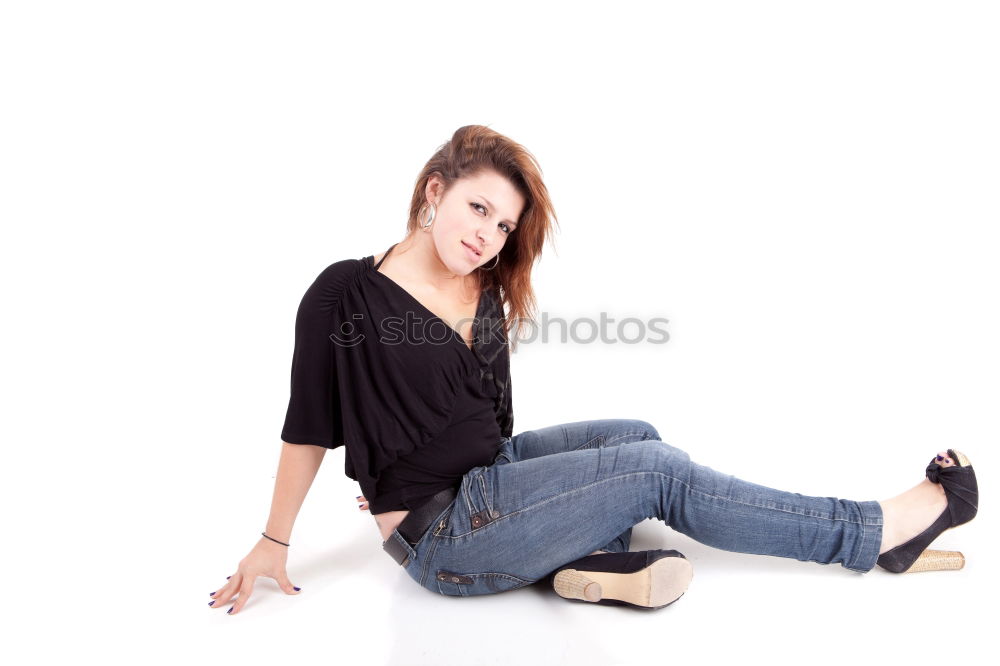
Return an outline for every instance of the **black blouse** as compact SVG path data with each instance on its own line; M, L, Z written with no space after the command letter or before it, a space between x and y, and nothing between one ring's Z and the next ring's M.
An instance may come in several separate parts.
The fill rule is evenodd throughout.
M358 482L373 514L416 507L443 488L458 486L463 475L475 466L491 464L503 437L511 437L513 422L508 344L498 295L483 289L473 324L473 345L471 349L454 329L430 311L394 280L379 272L373 256L339 261L325 268L306 291L297 310L289 403L281 436L284 442L335 448L346 444L345 474Z

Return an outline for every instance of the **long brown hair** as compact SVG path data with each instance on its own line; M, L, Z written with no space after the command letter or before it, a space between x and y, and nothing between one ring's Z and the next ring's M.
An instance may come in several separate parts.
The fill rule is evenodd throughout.
M541 254L544 242L553 238L553 223L558 224L552 203L542 177L542 171L535 158L527 149L503 135L483 125L467 125L456 130L449 141L440 146L421 171L414 187L407 226L407 236L419 231L418 214L426 202L425 193L429 178L436 174L444 184L444 194L456 180L477 175L484 170L492 170L507 178L526 200L515 230L511 233L498 257L495 269L479 270L481 288L488 290L498 297L501 309L507 308L506 334L516 348L516 339L527 320L533 322L537 303L531 283L531 270Z

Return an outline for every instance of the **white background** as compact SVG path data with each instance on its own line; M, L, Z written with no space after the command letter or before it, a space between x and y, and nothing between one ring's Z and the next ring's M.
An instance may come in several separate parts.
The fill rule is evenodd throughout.
M767 663L969 663L990 639L985 612L996 592L996 485L1000 359L998 192L998 14L993 2L439 3L174 2L5 2L0 10L0 212L2 216L4 507L6 651L23 664L96 657L107 663L569 664L682 663L767 659ZM303 594L288 598L264 578L246 609L234 617L205 604L259 537L267 518L287 397L295 311L304 290L330 262L379 253L402 238L414 178L435 149L464 124L485 124L525 145L540 161L559 217L559 235L534 272L540 313L565 317L667 317L667 345L525 344L513 357L515 432L587 418L641 418L700 463L763 484L814 495L883 500L918 483L931 454L955 446L972 457L986 498L977 521L944 534L934 546L966 552L964 571L897 575L713 550L650 520L636 527L632 549L677 547L695 564L695 579L680 602L656 612L566 602L541 585L489 597L446 599L418 587L382 551L373 518L356 508L357 485L343 474L343 448L328 454L293 532L288 574Z

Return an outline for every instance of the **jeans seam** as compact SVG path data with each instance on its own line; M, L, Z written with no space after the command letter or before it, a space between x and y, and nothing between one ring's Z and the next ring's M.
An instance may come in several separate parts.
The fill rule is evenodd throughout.
M466 573L461 574L471 577L480 577L485 576L502 577L523 585L529 585L538 581L536 580L526 579L508 573L488 571L482 572L476 571L478 572Z
M430 541L427 544L427 553L424 555L420 574L418 582L420 586L425 587L430 565L433 561L433 557L437 547L440 543L439 538L442 535L431 535Z
M856 553L849 563L846 564L847 568L856 571L861 571L860 567L857 567L857 561L866 551L869 540L869 532L868 527L862 523L862 529L861 544Z
M855 571L866 572L872 569L864 569L857 566L858 560L868 551L870 542L874 542L876 534L880 532L884 524L882 520L873 516L869 518L866 511L866 505L862 502L857 502L862 519L862 533L861 546L854 558L847 567ZM879 544L874 544L876 549ZM873 527L878 529L869 529Z
M420 573L417 579L418 585L425 586L426 579L429 567L429 563L433 560L433 555L440 542L438 541L439 533L439 526L442 522L451 520L451 516L454 511L456 501L458 501L456 496L456 500L449 506L442 510L420 540L414 547L414 552L421 543L426 551L421 559L420 553L416 553L418 562L422 559ZM442 519L442 515L447 517Z
M478 528L456 535L440 535L444 538L455 539L464 537L474 532L485 529L498 522L545 504L589 489L593 486L634 476L657 475L675 481L688 488L689 492L697 493L703 496L713 498L759 509L765 509L793 515L807 516L806 512L798 512L770 506L749 503L734 499L704 492L693 487L688 483L678 478L662 472L652 471L643 471L641 472L630 472L610 477L557 494L511 513L506 514ZM864 526L864 522L825 516L809 516L837 522L846 522Z
M488 496L487 486L483 474L478 476L480 492L483 498L484 507L490 519L492 519L494 512L492 498Z
M469 478L467 482L461 484L462 495L464 496L468 510L470 515L476 512L472 499L469 487L472 483L475 477L483 472L479 472L471 478Z

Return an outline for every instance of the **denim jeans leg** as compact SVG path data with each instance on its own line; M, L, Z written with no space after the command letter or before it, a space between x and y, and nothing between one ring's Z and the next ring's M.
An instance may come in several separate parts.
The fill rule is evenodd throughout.
M875 567L882 534L882 514L879 502L808 496L753 484L693 462L686 452L653 438L618 446L596 446L473 468L463 478L455 501L415 549L413 562L406 570L423 587L448 596L470 596L511 590L535 582L566 563L588 554L643 520L654 517L701 543L729 551L777 556L825 564L836 563L852 571L865 572Z
M519 433L511 439L508 453L506 457L510 463L569 451L614 446L638 441L659 440L660 436L656 428L646 421L634 419L598 419L572 422ZM599 549L608 552L625 552L629 550L632 531L630 527Z

